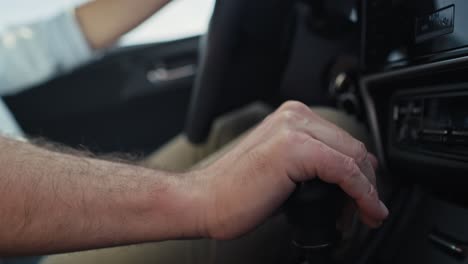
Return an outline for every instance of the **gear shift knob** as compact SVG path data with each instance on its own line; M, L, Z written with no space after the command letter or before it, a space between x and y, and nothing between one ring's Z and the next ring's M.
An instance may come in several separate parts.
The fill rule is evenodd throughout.
M340 237L336 228L336 223L344 204L344 192L338 186L326 183L320 180L316 180L304 183L299 186L288 202L286 210L289 222L293 227L293 244L300 249L309 250L317 250L326 249L330 247L338 241Z

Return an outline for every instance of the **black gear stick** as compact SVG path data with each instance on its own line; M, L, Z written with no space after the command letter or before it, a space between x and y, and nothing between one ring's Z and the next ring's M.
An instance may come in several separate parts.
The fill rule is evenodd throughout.
M332 263L332 248L340 238L340 236L336 228L336 223L344 204L344 199L345 195L339 187L335 185L328 184L320 180L315 180L300 184L287 203L287 214L288 220L293 228L293 239L292 243L299 253L300 263Z

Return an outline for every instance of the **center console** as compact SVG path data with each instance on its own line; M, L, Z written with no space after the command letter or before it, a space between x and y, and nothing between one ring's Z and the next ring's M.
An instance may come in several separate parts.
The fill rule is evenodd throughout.
M379 158L390 175L392 181L411 189L401 204L401 211L393 213L394 224L381 246L379 263L466 263L468 255L468 235L465 221L468 217L468 20L468 0L366 0L363 4L363 43L361 64L364 74L360 87Z
M381 159L390 170L408 169L427 173L425 178L429 179L442 173L449 174L458 181L465 181L466 177L458 178L454 176L466 173L468 168L468 15L468 2L463 0L411 0L405 1L369 0L364 2L363 43L362 65L365 76L362 80L361 87L370 123L377 143L378 153Z

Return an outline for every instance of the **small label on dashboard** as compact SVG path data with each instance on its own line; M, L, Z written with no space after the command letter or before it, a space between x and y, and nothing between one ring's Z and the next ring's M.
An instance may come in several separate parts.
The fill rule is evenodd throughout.
M454 5L441 9L428 15L422 16L416 18L415 29L415 40L417 44L443 35L453 33L454 27L455 6Z

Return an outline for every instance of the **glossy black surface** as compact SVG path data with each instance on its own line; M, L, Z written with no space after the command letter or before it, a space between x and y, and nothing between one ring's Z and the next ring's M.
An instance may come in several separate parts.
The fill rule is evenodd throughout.
M364 5L365 14L364 21L364 64L368 72L375 72L379 70L417 64L457 56L468 53L464 48L468 47L468 1L460 0L392 0L367 0Z

